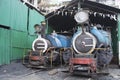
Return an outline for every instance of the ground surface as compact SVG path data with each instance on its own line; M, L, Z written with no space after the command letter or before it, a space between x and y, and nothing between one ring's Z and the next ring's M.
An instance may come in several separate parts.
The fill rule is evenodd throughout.
M24 66L23 66L21 62L12 62L11 64L2 66L0 68L0 80L120 80L120 69L114 65L113 67L113 64L110 68L110 74L106 76L100 75L96 77L90 78L92 77L83 76L79 76L71 75L67 73L64 73L60 71L62 69L60 68L51 70L47 70L33 69L27 68ZM55 74L51 74L52 70Z

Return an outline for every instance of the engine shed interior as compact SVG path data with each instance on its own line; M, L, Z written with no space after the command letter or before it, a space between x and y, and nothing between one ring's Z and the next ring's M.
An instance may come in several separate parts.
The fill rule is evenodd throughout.
M61 32L61 33L65 31L67 31L69 33L74 33L74 28L75 30L78 26L77 27L77 22L75 21L74 16L78 11L78 9L79 7L84 10L87 10L89 13L89 23L88 23L90 27L94 26L98 24L103 28L101 29L108 30L109 30L111 34L112 42L113 53L114 55L113 62L116 63L117 63L118 55L118 42L117 38L118 40L117 34L118 36L117 19L117 13L120 13L120 11L118 9L108 6L94 2L85 0L73 0L71 3L66 6L63 7L47 15L46 16L46 21L48 22L48 26L49 26L48 30L52 32L54 29L57 32Z

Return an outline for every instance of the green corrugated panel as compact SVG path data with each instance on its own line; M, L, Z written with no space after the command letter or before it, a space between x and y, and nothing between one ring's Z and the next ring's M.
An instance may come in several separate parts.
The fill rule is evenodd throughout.
M33 35L28 35L27 40L27 47L24 51L24 55L25 54L30 50L32 50L32 44L34 40L35 40L37 36Z
M41 24L39 23L45 19L44 16L40 15L40 13L38 13L38 12L34 10L30 10L29 23L29 31L30 35L34 35L34 31L35 33L33 25L34 26L36 24Z
M27 31L27 20L28 10L27 6L26 6L19 0L10 0L11 2L11 10L10 8L11 12L10 24L12 28L13 29L21 31ZM7 8L7 10L8 10L8 9Z
M9 64L10 62L10 31L5 29L0 28L0 65L3 64Z
M11 0L0 0L0 24L2 25L9 26L10 24L10 8L11 8L10 4Z
M13 30L11 32L11 60L16 59L18 59L22 58L24 51L27 46L27 33L26 32L22 32Z
M36 36L32 36L28 35L27 48L30 49L32 48L32 45L33 41L38 37Z
M22 48L16 48L12 47L11 51L12 49L11 56L11 60L22 59L23 58L23 54L24 54L26 49Z

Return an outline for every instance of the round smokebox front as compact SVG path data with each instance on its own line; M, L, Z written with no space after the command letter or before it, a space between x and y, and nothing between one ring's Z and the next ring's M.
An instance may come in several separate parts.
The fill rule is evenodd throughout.
M84 54L88 54L92 52L94 49L96 45L96 38L91 34L87 32L83 33L80 33L76 35L73 39L73 46L74 50L78 53Z

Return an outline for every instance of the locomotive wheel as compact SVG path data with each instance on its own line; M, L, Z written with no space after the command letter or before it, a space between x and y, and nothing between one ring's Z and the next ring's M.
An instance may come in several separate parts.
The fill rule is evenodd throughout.
M60 61L60 56L58 52L56 51L50 51L52 52L45 53L45 55L47 58L46 62L48 62L45 64L51 64L51 60L52 62L52 64L56 66L57 65L59 65Z

